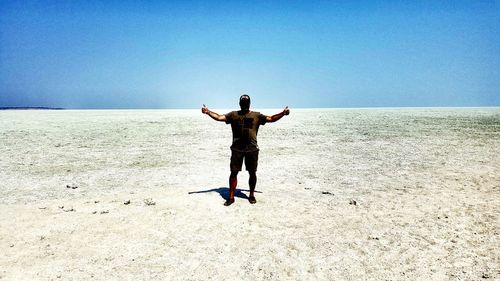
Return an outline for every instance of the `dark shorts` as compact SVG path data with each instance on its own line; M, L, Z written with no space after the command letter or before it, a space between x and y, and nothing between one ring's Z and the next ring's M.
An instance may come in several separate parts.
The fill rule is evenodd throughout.
M241 152L233 150L232 150L230 166L231 172L241 171L243 162L243 158L245 161L245 166L247 171L255 172L257 170L258 160L258 155L259 151L245 152Z

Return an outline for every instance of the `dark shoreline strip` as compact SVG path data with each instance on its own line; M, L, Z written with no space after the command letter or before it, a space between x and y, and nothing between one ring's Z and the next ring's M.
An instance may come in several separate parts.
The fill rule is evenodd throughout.
M0 110L64 110L64 108L60 108L44 107L0 107Z

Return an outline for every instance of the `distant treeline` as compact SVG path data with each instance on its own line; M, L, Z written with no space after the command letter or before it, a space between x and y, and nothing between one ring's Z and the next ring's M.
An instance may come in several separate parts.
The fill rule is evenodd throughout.
M0 107L0 110L62 110L65 108L61 108L43 107Z

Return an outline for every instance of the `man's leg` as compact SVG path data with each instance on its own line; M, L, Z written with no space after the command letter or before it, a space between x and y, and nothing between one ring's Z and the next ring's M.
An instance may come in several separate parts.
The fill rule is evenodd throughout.
M250 191L249 200L251 204L255 204L256 202L256 200L254 194L255 189L257 180L256 173L256 171L249 171L249 183Z
M235 191L237 184L237 177L238 173L241 169L243 162L244 154L240 152L232 150L231 157L230 167L231 173L229 179L229 197L223 205L228 206L234 203L234 197Z
M224 205L227 206L232 205L230 204L234 203L234 197L235 191L237 184L237 176L238 172L236 171L232 171L229 178L229 184L230 188L229 193L229 197L226 201Z
M251 204L255 204L257 202L256 201L254 193L256 185L257 179L256 174L258 163L258 155L259 151L252 151L254 152L249 152L245 154L245 165L249 174L249 182L250 192L249 197L248 199Z

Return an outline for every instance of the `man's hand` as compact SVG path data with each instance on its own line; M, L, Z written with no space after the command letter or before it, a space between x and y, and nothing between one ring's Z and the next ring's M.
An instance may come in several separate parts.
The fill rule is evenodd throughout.
M209 110L207 106L204 103L203 106L201 109L201 110L203 114L207 114L209 116L213 119L217 121L226 121L226 119L225 115L221 115L215 112Z
M203 114L208 114L209 110L207 106L204 104L203 105L203 106L201 110Z
M290 111L288 108L288 106L286 106L283 111L279 113L272 116L267 116L266 119L267 122L275 122L282 118L283 116L288 115L289 115Z
M284 116L285 115L289 115L290 111L288 108L288 107L287 105L283 111Z

